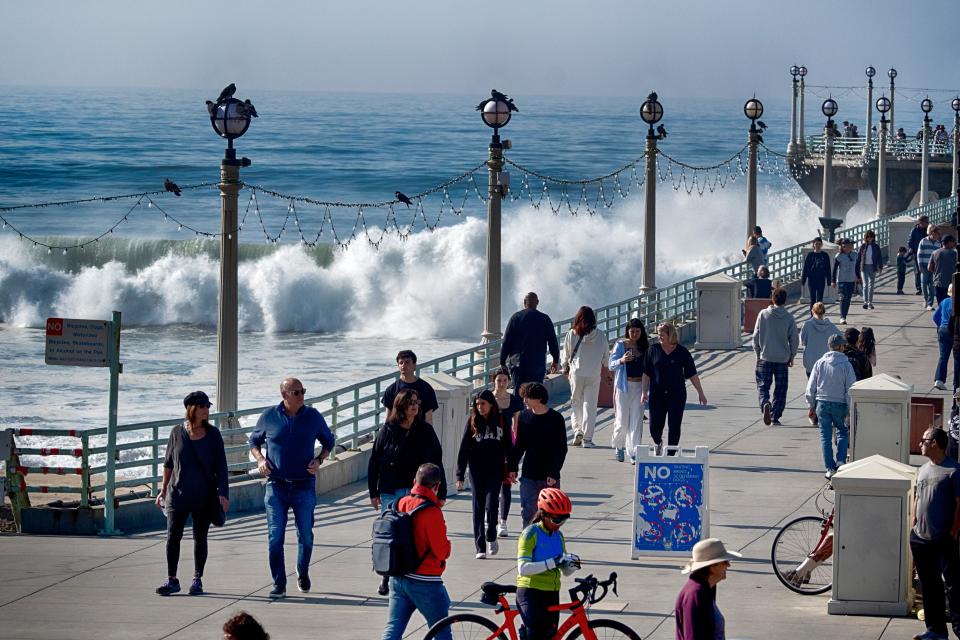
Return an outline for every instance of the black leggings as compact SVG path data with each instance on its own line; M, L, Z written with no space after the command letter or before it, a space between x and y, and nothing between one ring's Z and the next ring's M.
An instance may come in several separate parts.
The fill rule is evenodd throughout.
M681 432L681 425L686 402L686 390L681 393L662 393L651 394L649 400L649 429L652 440L658 445L662 445L662 438L665 422L668 426L668 438L667 445L675 447L679 444ZM667 455L674 455L676 452L670 451Z
M559 611L548 611L548 607L559 604L559 591L547 591L519 586L516 596L516 602L526 629L526 640L551 640L555 635L559 622Z
M187 518L192 515L193 525L195 576L202 577L208 554L207 534L211 523L204 509L179 509L175 507L166 509L167 521L167 534L166 551L168 571L168 576L176 577L180 553L180 545Z
M474 535L477 552L487 553L487 542L496 541L496 526L498 522L498 500L500 489L502 485L502 474L492 478L483 478L471 473L471 481L473 493L473 525Z

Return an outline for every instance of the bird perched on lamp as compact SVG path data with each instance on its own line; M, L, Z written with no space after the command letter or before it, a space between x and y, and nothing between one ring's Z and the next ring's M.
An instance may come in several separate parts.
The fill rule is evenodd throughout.
M657 139L662 140L666 138L668 134L666 129L664 125L661 124L656 127L657 135Z
M219 103L232 97L235 93L237 89L235 83L229 83L221 92L215 103Z
M514 103L513 99L500 92L495 89L491 90L491 98L483 101L477 105L476 110L481 112L489 101L499 101L503 102L507 105L508 111L515 112L519 112L519 110Z

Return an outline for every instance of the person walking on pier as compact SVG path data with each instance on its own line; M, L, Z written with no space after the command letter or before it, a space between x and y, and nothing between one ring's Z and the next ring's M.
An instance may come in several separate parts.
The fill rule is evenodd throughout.
M676 627L675 640L725 640L725 620L716 603L717 584L726 579L727 571L732 561L742 557L741 553L727 551L722 541L716 538L707 538L694 545L691 558L682 570L682 574L689 574L688 580L677 596L674 614Z
M920 441L921 454L929 460L920 469L917 476L915 509L910 539L910 546L923 594L926 631L913 637L918 640L948 640L946 613L949 605L950 620L954 633L960 636L960 558L957 541L960 530L960 465L946 454L948 435L941 429L932 427L925 431ZM946 585L947 603L943 600Z
M913 264L916 295L921 295L922 291L921 286L921 272L926 269L921 269L918 263L917 256L920 242L927 234L929 223L929 216L923 215L918 220L914 227L911 230L907 243L908 252L907 257L912 266Z
M881 274L883 267L882 253L878 244L877 246L875 233L872 229L865 232L862 244L858 250L857 261L857 270L863 282L863 309L873 309L874 290L876 278Z
M520 414L515 445L510 456L510 480L515 482L521 458L523 458L523 468L520 483L520 498L523 529L531 524L537 509L537 496L544 487L560 487L560 474L568 451L565 420L560 413L547 406L549 395L542 383L526 383L524 401L528 408Z
M772 298L773 304L758 315L753 336L753 347L757 357L756 368L756 379L760 407L765 425L781 425L780 420L786 405L788 378L788 367L792 367L799 345L799 337L795 320L790 312L785 308L787 293L785 289L779 288L773 292ZM771 404L770 398L771 384L773 388L773 400Z
M764 263L765 265L767 262L768 253L773 244L768 239L764 237L760 226L755 226L752 232L752 237L756 238L763 257Z
M820 438L826 478L831 479L838 467L846 462L849 432L846 420L848 412L848 395L850 387L856 382L855 372L843 350L847 343L843 336L835 334L830 336L828 342L829 351L820 358L814 365L807 383L805 394L810 418L816 417L820 430ZM835 458L833 450L833 432L835 428L837 433L837 449Z
M174 427L170 432L163 467L163 479L156 501L157 506L164 509L167 520L166 554L168 578L155 592L166 597L181 590L177 574L181 542L187 518L192 516L194 545L194 577L189 590L190 596L203 594L202 578L208 554L207 534L212 521L212 499L214 495L225 513L229 505L229 489L226 457L223 439L218 429L208 422L210 403L208 396L202 391L195 391L188 394L183 401L186 411L186 418L183 424Z
M432 425L433 421L433 412L439 408L435 391L430 384L416 375L417 356L412 350L402 350L395 356L400 375L399 379L387 387L380 402L388 412L392 410L395 399L399 392L405 389L411 389L417 392L420 403L419 408L419 418Z
M644 358L649 346L649 339L642 321L638 318L632 318L627 322L626 335L617 342L609 359L609 369L615 373L614 393L615 413L615 422L612 438L612 446L615 450L616 459L620 462L624 461L624 451L628 454L632 464L636 464L636 449L642 441L642 425L644 408L641 402Z
M497 541L498 507L500 492L512 447L510 429L502 418L496 399L491 391L484 389L475 399L465 427L457 458L456 485L458 491L463 490L466 471L469 466L472 493L473 527L477 559L486 559L488 550L491 555L496 555L500 549Z
M956 270L957 262L956 239L950 234L943 237L942 247L934 251L931 256L928 268L932 275L932 282L937 303L940 304L948 295L947 291L952 281L953 274Z
M859 348L861 333L856 327L850 327L845 330L843 334L846 344L843 348L843 350L855 372L857 382L858 381L869 378L873 376L873 370L871 362L866 353Z
M896 292L899 296L904 294L903 288L905 284L907 264L907 248L903 246L899 247L896 259L897 287Z
M664 452L663 434L664 424L668 425L667 455L675 455L680 440L682 420L686 402L686 381L690 381L698 393L699 404L705 406L707 402L694 361L689 351L680 343L676 327L670 323L661 323L657 329L659 342L649 347L644 359L641 398L640 403L645 404L649 399L649 427L651 438L656 445L658 455Z
M824 291L831 278L831 268L829 255L822 250L823 244L822 238L817 237L812 240L812 251L806 255L801 274L801 288L806 284L809 290L811 309L817 302L822 302Z
M811 313L812 317L803 323L800 333L800 345L804 348L803 361L806 376L809 377L814 365L823 355L829 351L828 340L830 336L841 334L840 330L825 316L825 305L821 302L817 302L812 306Z
M853 241L847 238L840 240L840 251L835 259L832 272L833 285L837 287L840 298L840 324L845 325L847 321L847 316L856 285L861 281L856 268L858 258L852 253Z
M287 378L280 385L282 401L262 413L248 440L251 453L256 461L260 473L266 480L264 499L267 524L269 564L274 586L269 595L272 600L286 597L287 578L284 557L284 540L289 510L293 511L298 540L297 585L300 592L308 592L311 587L309 571L313 548L314 511L316 504L316 474L319 467L335 446L335 439L319 410L305 405L305 387L297 378ZM322 446L319 454L315 453L315 442ZM266 444L266 453L261 449Z
M596 317L593 309L587 306L582 306L578 310L573 321L573 325L564 338L564 372L568 374L571 392L571 423L574 433L573 447L594 448L593 437L596 424L600 382L605 361L609 355L609 347L606 337L597 327Z
M494 376L494 396L505 426L509 431L511 448L516 441L518 419L520 412L525 408L519 393L513 394L509 393L510 375L505 369L499 369ZM512 499L512 483L509 478L509 469L505 469L500 492L499 511L500 521L497 527L497 538L505 538L509 536L507 520Z
M939 351L939 357L936 369L934 386L940 390L946 389L946 378L950 355L953 350L954 340L950 326L953 321L953 302L952 297L953 287L951 283L948 288L948 294L938 306L933 315L933 320L937 327ZM960 385L960 368L957 364L957 360L954 356L953 390L955 391Z
M917 266L921 273L921 282L923 294L923 299L927 310L932 311L934 307L935 294L933 282L933 271L930 267L931 259L935 251L941 247L940 240L940 233L938 229L932 225L928 225L928 234L919 242L917 256Z
M766 262L756 237L752 236L748 238L746 247L742 251L745 257L743 261L749 265L749 276L744 285L747 289L749 298L756 298L756 288L757 274L759 270Z
M415 389L406 388L398 392L386 422L377 433L368 464L368 490L372 507L381 512L386 511L391 505L407 495L414 484L418 468L425 463L432 463L443 469L442 450L440 442L432 426L421 417L421 401ZM446 499L447 487L445 476L441 472L441 483L437 494L442 506ZM389 588L389 579L384 575L377 592L381 595L387 595Z
M552 320L545 314L538 310L539 299L536 293L530 291L523 299L524 308L512 315L505 330L501 345L500 358L500 366L506 368L510 373L516 395L519 386L525 382L543 382L546 374L546 353L548 349L552 358L550 373L557 373L560 359L560 351L556 333Z

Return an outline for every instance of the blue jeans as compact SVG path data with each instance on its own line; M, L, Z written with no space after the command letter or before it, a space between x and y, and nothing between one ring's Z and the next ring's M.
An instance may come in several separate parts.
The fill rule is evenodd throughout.
M443 583L417 580L406 577L390 577L390 597L387 623L380 640L401 640L411 617L414 611L419 611L426 620L429 627L449 614L450 599ZM449 640L453 637L449 629L435 637L439 640Z
M272 479L267 481L264 499L268 533L268 546L270 570L275 586L285 590L287 581L284 557L284 540L288 514L288 510L292 509L297 530L298 550L297 571L298 575L308 575L314 541L313 532L316 499L315 478L291 481Z
M770 362L758 359L755 372L759 405L762 411L765 404L770 402L770 391L773 386L773 397L771 411L773 420L779 420L785 409L788 387L788 363Z
M942 326L938 326L937 332L939 349L939 358L935 375L935 380L945 382L947 373L949 359L952 351L953 341L949 334L947 327ZM956 374L957 363L955 359L954 364Z
M824 463L826 470L836 469L840 464L846 463L848 444L848 428L845 421L847 413L847 404L827 401L817 401L816 411L820 432L820 438ZM834 459L832 437L834 427L837 431L837 453L836 460Z
M851 302L856 286L856 282L838 282L838 292L840 296L840 316L845 319L848 314Z
M408 494L410 491L399 491L395 492L381 492L380 497L381 501L380 508L380 513L384 513L392 504Z
M927 306L933 306L935 298L935 292L933 284L933 274L926 270L921 271L922 293Z
M863 299L865 304L873 304L876 274L871 267L867 267L862 271L863 291Z

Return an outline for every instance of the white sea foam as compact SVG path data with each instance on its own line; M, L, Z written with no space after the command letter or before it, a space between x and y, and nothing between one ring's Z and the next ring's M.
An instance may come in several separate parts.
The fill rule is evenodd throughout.
M351 332L362 336L387 333L393 337L462 337L479 335L482 323L486 225L482 219L468 218L454 225L415 233L405 240L389 235L378 251L361 240L328 258L295 244L248 252L240 264L240 324L243 331ZM0 236L0 322L23 327L40 327L47 316L107 317L113 308L123 311L125 327L182 323L215 326L219 270L211 244L116 240L112 253L107 240L102 260L66 259L10 237ZM641 198L632 198L597 216L560 214L517 204L505 208L503 227L503 316L508 316L519 304L526 290L539 292L543 306L556 319L571 315L580 304L601 305L634 295L639 287L643 248L643 206ZM745 231L745 192L740 184L700 198L661 185L658 201L657 284L662 285L724 266L739 259ZM806 240L816 234L818 209L793 186L788 190L766 190L759 193L759 221L776 250ZM851 212L850 224L872 217L866 202Z

